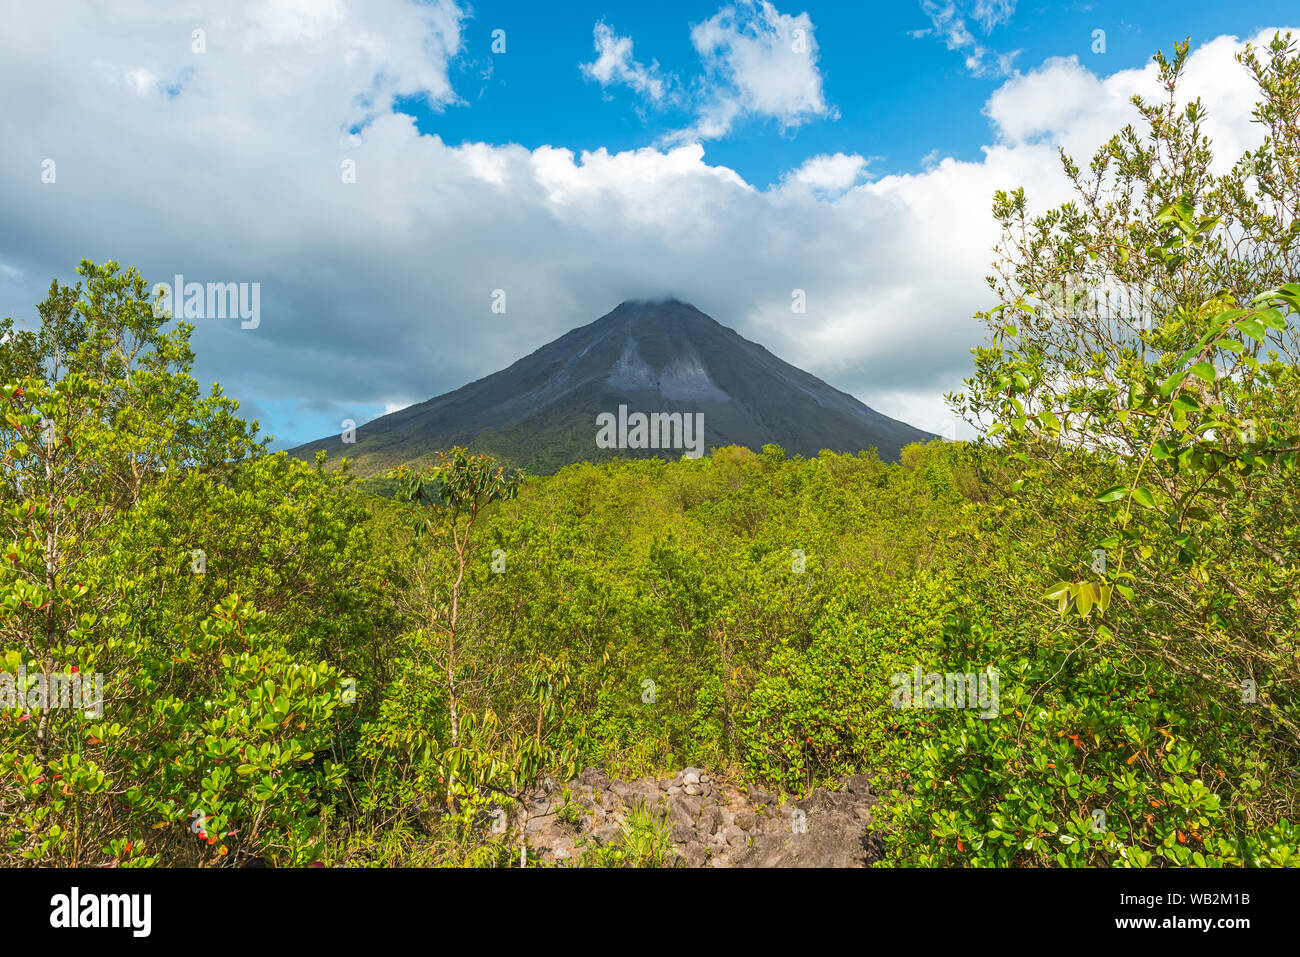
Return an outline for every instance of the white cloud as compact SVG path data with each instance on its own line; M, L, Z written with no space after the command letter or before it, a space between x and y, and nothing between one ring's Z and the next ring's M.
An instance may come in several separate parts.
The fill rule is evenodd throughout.
M656 62L652 62L648 67L633 59L633 42L630 37L619 36L604 22L594 25L594 44L598 56L593 62L579 65L583 75L605 87L615 84L623 84L655 103L663 101L668 94L670 80L662 75Z
M701 82L699 116L694 126L677 137L681 140L718 138L728 133L739 120L750 117L777 119L785 129L795 127L811 119L835 116L825 99L822 78L817 63L817 46L814 27L806 12L795 16L781 14L768 0L743 0L720 10L714 16L692 28L691 40L705 67L706 75Z
M931 19L932 28L910 32L912 37L918 38L934 34L943 40L949 50L964 53L964 65L973 74L979 76L991 75L1004 76L1011 74L1013 61L1020 51L996 52L978 40L971 30L968 21L974 21L987 37L998 26L1009 21L1015 12L1016 0L921 0L922 11Z
M1129 98L1140 93L1150 102L1161 98L1153 83L1155 66L1120 71L1100 78L1073 57L1047 59L1040 67L1007 80L989 99L984 110L1002 141L1013 144L1037 142L1057 143L1081 155L1137 117ZM1179 90L1186 100L1200 96L1209 110L1203 129L1214 143L1255 144L1263 137L1251 114L1258 92L1248 73L1233 58L1242 45L1235 37L1222 36L1197 48ZM1215 151L1220 172L1238 157L1224 151ZM1255 39L1257 46L1271 38L1272 31L1261 32Z
M821 198L832 199L841 195L856 184L866 170L867 161L864 157L854 154L835 153L817 155L809 158L798 168L787 173L782 179L781 188L788 195L811 195Z
M838 114L826 101L817 56L815 29L806 12L795 16L780 13L768 0L738 0L690 29L691 41L701 61L702 72L689 87L682 87L676 75L664 75L655 61L647 67L634 59L632 38L618 35L605 22L594 25L596 60L579 65L584 76L605 86L625 84L655 105L683 104L697 117L689 127L666 135L662 142L669 146L722 138L747 119L775 120L786 130L817 118L833 118Z
M708 158L702 145L575 153L561 146L448 145L387 106L398 92L426 94L436 105L457 101L445 69L460 40L461 13L451 5L340 4L231 8L207 15L86 6L66 18L19 4L0 38L0 87L26 90L0 113L0 313L31 319L52 275L67 281L81 257L138 265L148 280L260 281L261 325L252 331L218 320L200 321L195 340L199 375L272 412L268 428L298 420L300 442L391 407L440 394L494 371L629 298L674 294L876 408L937 430L946 415L941 394L958 387L983 330L969 316L990 303L984 280L996 231L988 210L993 190L1023 185L1037 211L1067 196L1054 146L1061 142L1080 159L1135 113L1125 100L1135 89L1156 96L1155 65L1098 78L1074 61L1052 61L1006 82L987 102L995 137L975 163L945 158L917 173L865 181L866 160L849 152L807 157L771 188L759 188ZM1249 82L1231 56L1236 42L1223 37L1195 51L1187 65L1187 84L1207 101L1217 150L1234 157L1262 134L1248 122ZM745 101L776 112L821 100L754 91ZM142 95L123 79L133 69L147 69L176 95L154 86ZM190 53L190 30L206 26L208 54ZM44 158L58 160L57 184L40 183ZM791 313L791 292L806 290L808 313ZM342 183L340 163L356 163L356 184ZM491 311L495 290L505 292L506 313ZM374 120L354 136L347 131L365 115Z
M971 15L987 33L995 27L1010 20L1015 10L1016 0L976 0L971 9Z

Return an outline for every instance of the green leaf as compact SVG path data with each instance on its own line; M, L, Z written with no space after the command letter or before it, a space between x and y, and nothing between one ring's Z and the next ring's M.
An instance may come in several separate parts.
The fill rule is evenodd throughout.
M1098 586L1098 591L1097 606L1103 614L1109 607L1111 601L1113 590L1113 585L1103 585Z
M1115 486L1101 493L1096 497L1096 501L1100 503L1109 503L1117 501L1128 495L1129 489L1124 486Z
M1160 387L1160 394L1162 398L1168 398L1182 383L1186 378L1188 374L1188 370L1181 370L1168 377Z
M1217 371L1211 363L1205 362L1200 362L1191 367L1190 372L1207 383L1213 383L1217 376Z
M1287 328L1287 323L1278 310L1270 308L1257 314L1261 322L1265 325L1277 331L1285 331Z
M1243 318L1237 323L1237 327L1246 335L1257 341L1262 343L1265 339L1267 334L1263 323L1258 320L1251 318Z

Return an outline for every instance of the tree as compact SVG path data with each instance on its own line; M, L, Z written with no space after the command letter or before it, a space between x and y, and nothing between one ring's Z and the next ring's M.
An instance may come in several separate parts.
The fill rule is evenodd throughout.
M975 350L975 372L952 402L1002 453L1002 462L1015 479L1002 529L1036 560L1008 594L1022 587L1042 597L1033 615L1073 654L1106 664L1115 657L1158 665L1189 681L1196 695L1178 706L1185 714L1199 709L1254 727L1260 739L1238 742L1238 756L1249 750L1227 785L1236 789L1223 805L1252 828L1295 810L1295 790L1280 779L1275 754L1300 754L1300 608L1300 502L1295 495L1300 429L1300 265L1300 55L1289 35L1274 37L1265 60L1249 45L1238 58L1260 89L1254 116L1268 133L1261 146L1219 173L1202 126L1206 113L1199 101L1182 102L1180 82L1190 46L1180 42L1172 59L1156 55L1165 95L1159 104L1133 97L1145 129L1127 127L1097 151L1086 172L1061 153L1076 199L1032 218L1023 190L996 193L992 211L1004 230L990 287L1000 304L980 315L990 332L990 344ZM1183 762L1210 781L1226 774L1199 753ZM1260 798L1259 779L1277 779L1281 801Z
M401 498L412 505L411 526L417 542L428 539L435 549L451 557L453 580L444 590L434 569L416 560L411 567L414 593L403 604L417 615L430 634L441 637L441 647L433 652L445 682L452 748L460 742L460 698L457 680L457 640L461 633L462 599L474 527L484 508L496 501L514 499L525 476L520 470L509 474L488 455L471 455L465 448L457 447L440 455L440 463L428 470L414 470L406 466L391 471L385 476L398 481ZM454 780L448 782L449 794L454 789Z

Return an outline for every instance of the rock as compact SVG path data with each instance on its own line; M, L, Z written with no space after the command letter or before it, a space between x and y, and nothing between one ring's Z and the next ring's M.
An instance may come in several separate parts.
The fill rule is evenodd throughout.
M873 809L880 799L870 791L871 775L854 775L840 781L837 791L819 787L793 804L781 806L773 794L755 786L746 794L727 784L712 781L698 768L688 767L674 778L610 782L599 769L589 768L563 786L545 781L522 797L527 816L525 833L530 855L550 865L565 864L593 847L621 843L626 811L641 806L663 820L683 865L694 867L864 867L883 856L882 839L872 831ZM575 826L556 813L564 802L562 791L567 791L569 806L584 809ZM797 813L807 827L796 833L793 827ZM486 840L503 840L500 834ZM574 847L576 838L585 846Z
M575 854L575 846L571 837L565 836L560 836L550 841L539 843L534 849L544 858L550 858L556 860L568 859Z
M835 807L837 803L831 792L821 787L814 789L806 798L793 802L793 806L800 808L807 812L818 809L829 809Z
M788 820L779 826L754 832L750 847L736 854L733 865L739 867L865 867L884 853L880 837L869 833L865 823L852 812L836 808L812 810L807 816L807 830L803 833L794 833Z
M846 788L850 793L857 794L866 794L871 792L872 775L863 773L850 776L845 779Z
M693 824L700 815L702 808L701 798L682 795L672 799L669 804L669 813L671 818Z
M700 811L699 801L686 797L672 800L669 805L668 820L671 827L671 839L676 843L687 843L697 839L695 821Z
M586 768L575 780L580 784L589 786L597 790L603 790L609 786L609 782L605 774L598 769L594 768Z
M708 848L704 844L694 841L685 845L683 849L682 854L687 866L696 868L704 866L709 856Z
M529 816L542 816L548 814L552 809L551 801L547 797L539 795L535 797L527 802L527 808Z
M697 836L695 828L690 824L686 824L679 821L672 824L671 828L670 837L673 842L677 844L686 844L697 840Z
M641 782L632 786L623 797L622 802L624 806L630 809L639 806L643 806L648 809L655 807L664 800L664 794L658 788L654 782Z

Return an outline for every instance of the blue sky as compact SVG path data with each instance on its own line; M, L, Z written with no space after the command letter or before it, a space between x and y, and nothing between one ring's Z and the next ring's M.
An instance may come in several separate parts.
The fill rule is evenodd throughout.
M216 319L198 321L194 337L199 382L219 381L286 448L480 379L628 299L675 295L876 409L934 432L968 434L947 410L942 395L959 387L983 332L971 315L991 304L985 283L996 235L989 213L993 190L1025 186L1035 211L1069 199L1056 149L1083 159L1135 115L1129 96L1157 94L1151 54L1191 36L1188 88L1206 101L1215 148L1226 165L1259 140L1252 85L1233 55L1289 23L1284 4L1038 3L1010 0L901 0L887 4L804 2L516 3L390 0L146 0L123 7L55 0L10 9L0 43L0 253L0 313L30 325L52 277L70 282L81 258L135 265L148 280L259 283L262 315L255 329ZM498 291L509 295L505 315L490 309ZM805 293L807 312L792 313L793 292ZM493 53L493 30L505 31L505 52Z
M633 41L634 58L689 83L699 78L702 64L691 42L690 27L717 14L720 3L667 1L653 4L572 2L563 4L475 3L464 31L467 49L453 67L453 81L464 103L431 110L418 96L401 99L399 108L417 118L420 129L456 145L464 141L566 146L574 150L634 150L690 123L689 111L681 105L646 109L645 98L623 85L604 88L583 76L576 65L593 60L593 25L602 22ZM813 154L847 152L871 158L870 172L879 175L917 170L934 154L975 161L991 135L983 104L1007 76L994 67L976 73L965 66L968 49L949 50L943 34L921 3L814 2L776 5L785 14L807 13L813 25L826 98L839 114L783 130L780 120L758 119L739 125L729 136L706 144L708 160L737 170L749 183L769 184ZM1012 68L1030 69L1050 57L1078 56L1085 66L1104 72L1145 65L1158 47L1169 51L1174 41L1189 36L1195 43L1224 34L1252 35L1265 26L1284 22L1293 5L1267 0L1247 4L1144 2L990 3L1002 13L981 27L976 4L956 5L974 39L989 50L991 64L999 54L1013 54ZM507 55L491 55L492 30L505 29ZM1093 53L1095 29L1105 31L1105 53Z

